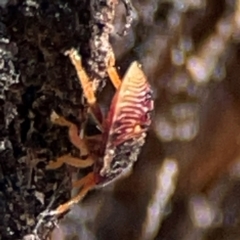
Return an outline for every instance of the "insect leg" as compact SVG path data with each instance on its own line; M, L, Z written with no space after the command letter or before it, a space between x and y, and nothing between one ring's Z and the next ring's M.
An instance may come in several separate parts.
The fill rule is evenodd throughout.
M99 130L103 132L103 127L102 125L103 119L101 111L97 104L94 107L92 106L89 107L89 112L93 118L94 122L95 122L99 129Z
M101 131L102 129L102 114L99 106L98 106L93 87L92 83L89 78L82 65L81 58L81 57L75 49L72 49L66 52L66 53L69 57L76 70L77 74L85 96L87 100L87 102L89 106L90 113L93 117L100 129Z
M49 215L58 215L63 213L67 211L71 208L71 206L81 201L90 190L94 188L95 184L94 178L94 174L93 173L89 173L88 175L81 179L81 184L79 184L79 187L83 187L82 188L78 194L74 197L65 203L61 205L56 209L52 211L49 212Z
M115 67L115 57L113 52L111 52L111 54L108 67L107 69L108 75L112 83L116 89L120 89L119 88L121 84L121 81L119 76Z
M87 155L89 152L86 143L84 139L79 137L78 128L76 125L67 120L63 117L62 117L57 114L58 113L52 112L51 117L51 121L55 124L62 126L65 126L69 128L69 136L71 143L81 151L81 155Z
M72 63L76 70L78 77L79 80L82 87L83 91L88 103L90 106L95 104L96 103L96 99L92 85L92 83L89 79L89 78L82 65L81 58L81 57L75 49L70 49L72 50L66 51L66 55L68 55Z
M79 168L86 168L93 165L94 161L93 157L91 156L90 155L87 159L83 160L79 158L73 157L69 155L64 155L56 159L56 161L50 161L48 165L46 167L47 170L57 169L57 168L61 167L64 163L69 165L72 166Z

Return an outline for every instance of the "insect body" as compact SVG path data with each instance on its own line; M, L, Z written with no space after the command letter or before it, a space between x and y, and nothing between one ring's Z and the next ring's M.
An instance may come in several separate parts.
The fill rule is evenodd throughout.
M137 62L133 62L121 82L115 68L113 67L113 63L109 66L108 71L109 76L114 86L118 89L112 101L106 120L103 121L91 84L82 66L80 57L75 50L70 50L68 54L76 70L89 106L89 111L93 116L102 131L102 135L100 139L100 148L92 154L88 149L90 140L86 139L81 139L78 135L78 128L72 123L59 116L54 113L51 118L55 123L69 127L69 134L71 142L80 149L82 155L88 154L88 158L84 160L74 158L67 155L58 158L56 162L51 162L47 168L52 169L59 167L64 163L83 168L93 165L93 171L83 178L76 182L73 186L81 188L79 194L68 202L62 205L50 213L55 214L59 214L65 212L73 204L81 200L89 190L105 185L115 180L123 175L127 170L131 168L133 164L136 160L145 141L146 134L151 122L151 112L153 108L152 91L142 70Z
M136 161L141 147L144 143L146 132L150 124L150 113L153 108L153 102L150 87L136 61L134 62L125 76L123 81L113 99L103 130L103 138L104 140L101 148L103 151L102 157L97 160L94 168L97 184L103 184L115 179L125 170L132 166L133 162ZM134 77L132 71L134 68Z

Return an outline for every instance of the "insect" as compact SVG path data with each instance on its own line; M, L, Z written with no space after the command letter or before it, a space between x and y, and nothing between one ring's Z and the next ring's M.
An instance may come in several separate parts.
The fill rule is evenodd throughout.
M56 124L69 127L69 138L73 145L80 149L81 155L85 155L88 157L84 160L65 155L59 158L55 161L51 161L46 169L55 169L61 166L65 163L76 167L83 168L88 167L93 165L93 171L81 179L73 183L73 187L78 187L80 190L78 194L67 202L61 205L55 210L51 211L49 215L61 214L68 210L71 206L84 198L88 191L106 185L122 176L130 169L136 160L145 141L146 133L151 123L151 113L153 109L153 101L151 88L139 64L135 61L130 66L122 81L121 81L116 69L114 56L113 53L107 71L110 79L117 90L113 98L109 111L104 121L92 87L92 83L83 68L81 63L81 59L76 50L72 49L67 54L75 68L89 107L89 111L94 118L102 134L96 138L80 137L78 127L64 118L53 112L51 116L52 121ZM99 149L92 152L89 146L92 140L99 143Z

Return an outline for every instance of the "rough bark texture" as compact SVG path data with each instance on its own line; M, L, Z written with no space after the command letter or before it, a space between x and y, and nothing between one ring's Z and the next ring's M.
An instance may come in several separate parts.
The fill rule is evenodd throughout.
M34 239L33 233L37 225L37 234L40 239L47 239L48 234L53 228L58 219L40 219L39 214L49 208L54 208L71 197L71 178L76 169L65 166L55 171L46 171L45 167L50 160L67 153L77 156L79 152L69 142L67 129L51 124L50 115L53 110L80 125L86 117L86 110L81 91L75 72L64 52L72 47L78 48L87 71L93 80L98 91L98 99L105 113L110 103L114 91L106 76L105 67L108 60L108 50L113 47L121 76L134 59L142 63L144 71L153 87L155 96L155 110L152 127L139 159L135 166L131 175L115 184L91 193L62 220L51 236L52 240L59 239L111 239L118 240L143 239L186 240L207 239L230 240L238 239L240 234L239 175L240 94L239 73L240 5L239 1L222 0L188 1L132 0L132 9L130 1L90 0L69 1L27 0L1 0L0 5L0 240ZM155 222L151 222L148 212L155 200L154 193L162 191L158 184L159 175L163 174L162 164L168 158L175 159L179 168L178 181L172 180L175 191L173 196L169 193L167 204L158 213L156 219L163 219L150 231ZM134 18L131 26L125 21ZM85 175L88 170L80 170L81 175ZM126 26L128 27L126 34L122 34ZM89 127L88 132L96 131ZM156 200L155 207L161 204ZM130 4L126 9L126 2Z

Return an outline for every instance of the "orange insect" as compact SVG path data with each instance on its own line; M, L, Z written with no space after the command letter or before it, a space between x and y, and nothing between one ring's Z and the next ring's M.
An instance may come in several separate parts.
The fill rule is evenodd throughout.
M153 109L153 101L151 88L147 81L146 77L137 62L133 62L129 68L122 81L120 79L114 66L115 60L113 56L107 70L110 78L117 91L112 101L106 120L103 121L100 109L97 104L96 98L92 87L92 83L89 79L81 63L81 59L76 50L73 49L67 52L76 70L79 79L91 113L102 132L101 136L94 139L86 137L80 137L78 127L64 118L59 116L54 112L51 117L52 121L57 124L68 127L70 140L81 151L81 155L88 155L87 159L84 160L65 155L59 158L55 161L51 161L47 168L52 169L58 168L65 163L76 167L83 168L93 165L93 171L86 176L74 183L72 187L79 187L80 191L77 195L64 204L59 206L56 210L50 211L49 215L54 215L63 213L69 209L72 205L80 201L86 194L89 190L106 185L120 177L130 169L136 160L145 141L146 134L151 122L151 113ZM99 149L94 151L87 148L93 140L99 142Z

